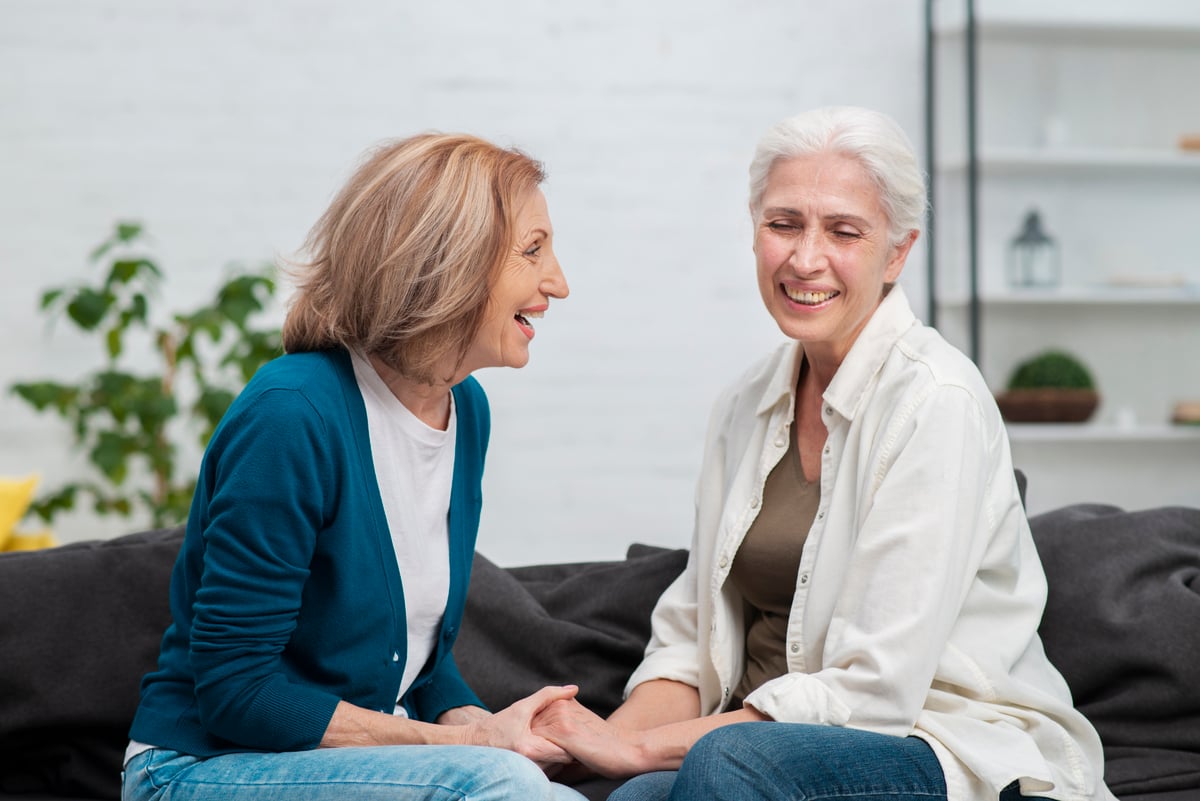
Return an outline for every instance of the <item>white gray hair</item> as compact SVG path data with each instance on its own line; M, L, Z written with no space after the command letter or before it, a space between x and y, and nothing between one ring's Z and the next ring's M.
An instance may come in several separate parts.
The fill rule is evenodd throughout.
M835 106L806 111L771 126L759 141L750 168L750 212L757 218L771 169L780 160L826 153L837 153L857 160L864 168L879 191L880 201L889 222L889 244L898 246L913 231L921 231L927 206L926 182L909 139L895 120L883 113L859 107Z

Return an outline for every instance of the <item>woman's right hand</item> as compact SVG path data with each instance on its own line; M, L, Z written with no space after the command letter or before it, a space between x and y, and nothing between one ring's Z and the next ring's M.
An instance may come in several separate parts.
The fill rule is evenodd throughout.
M566 700L549 705L534 721L534 730L567 749L577 762L594 773L611 778L636 775L651 769L644 756L642 743L643 733L620 728L601 718L574 700Z
M577 686L570 685L561 687L546 687L494 714L462 726L462 744L481 745L504 748L526 756L544 770L568 764L573 761L572 756L551 741L532 731L533 720L547 708L557 702L572 700L578 691Z

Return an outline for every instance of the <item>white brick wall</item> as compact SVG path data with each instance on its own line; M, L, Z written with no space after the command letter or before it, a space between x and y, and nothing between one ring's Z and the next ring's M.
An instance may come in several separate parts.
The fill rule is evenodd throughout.
M227 262L257 262L293 251L363 149L379 139L430 129L469 131L528 150L550 168L547 196L572 294L540 323L531 366L521 371L488 371L480 376L491 397L494 421L480 550L503 563L619 557L631 540L685 546L690 536L693 486L708 409L719 387L779 338L756 297L745 207L745 171L755 140L768 123L803 108L837 102L871 105L891 113L918 139L921 132L921 6L920 0L818 0L523 2L288 2L117 0L0 0L0 338L0 384L50 375L73 376L97 363L98 348L70 337L64 325L48 331L34 309L42 288L80 276L86 254L119 218L141 218L155 239L168 277L163 306L182 310L213 289ZM35 417L6 393L0 400L0 476L40 471L47 487L82 468L56 420ZM57 527L62 540L115 534L137 525L76 516ZM922 258L915 253L907 279L920 301Z

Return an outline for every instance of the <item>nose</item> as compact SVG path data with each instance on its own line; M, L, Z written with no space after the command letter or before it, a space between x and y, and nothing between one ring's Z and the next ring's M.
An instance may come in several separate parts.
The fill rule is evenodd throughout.
M828 260L823 248L821 238L816 231L807 230L800 236L796 237L794 246L790 259L793 269L798 277L807 277L820 273L828 266Z
M545 266L545 272L541 284L541 289L543 293L549 296L561 299L566 298L569 294L569 288L560 264L556 256L552 252Z

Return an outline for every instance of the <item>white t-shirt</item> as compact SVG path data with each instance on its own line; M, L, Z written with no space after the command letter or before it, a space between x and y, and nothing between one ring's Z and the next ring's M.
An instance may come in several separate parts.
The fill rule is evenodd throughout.
M448 515L453 475L456 435L456 412L451 395L450 419L445 432L427 426L396 398L362 353L351 351L354 373L365 405L375 471L402 581L405 601L408 651L399 696L403 697L434 649L447 603L450 575L448 533ZM399 702L394 711L399 715L406 715Z

